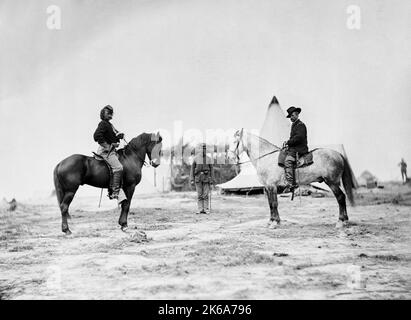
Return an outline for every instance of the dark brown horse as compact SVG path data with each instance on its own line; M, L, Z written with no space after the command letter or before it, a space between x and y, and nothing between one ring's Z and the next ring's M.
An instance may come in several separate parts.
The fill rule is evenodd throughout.
M67 234L71 234L67 220L69 216L69 207L80 185L85 184L100 188L108 188L110 180L109 170L104 162L85 155L75 154L61 161L54 169L54 181L56 193L62 217L62 231ZM132 197L136 186L140 183L142 174L141 169L145 161L145 156L147 155L153 168L159 166L160 162L162 143L162 138L159 133L155 134L144 133L132 139L123 149L118 150L119 159L123 166L123 180L122 187L128 200L121 202L121 213L119 219L119 223L123 231L127 228L127 219Z

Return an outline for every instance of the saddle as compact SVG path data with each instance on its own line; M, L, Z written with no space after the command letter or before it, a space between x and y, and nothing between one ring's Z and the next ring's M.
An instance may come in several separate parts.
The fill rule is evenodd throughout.
M295 167L296 168L300 168L308 166L314 163L313 158L313 151L317 150L315 148L307 153L299 157L298 161ZM279 154L278 161L278 165L281 167L285 167L285 159L287 155L287 153L286 149L281 149Z
M299 156L298 162L296 168L300 168L308 166L314 163L313 158L313 153L311 153L315 150L312 150L305 154L300 157Z
M104 157L94 152L92 152L95 159L99 161L104 161L109 171L110 179L108 191L109 194L111 194L113 190L112 191L113 179L113 171L111 167L107 161Z

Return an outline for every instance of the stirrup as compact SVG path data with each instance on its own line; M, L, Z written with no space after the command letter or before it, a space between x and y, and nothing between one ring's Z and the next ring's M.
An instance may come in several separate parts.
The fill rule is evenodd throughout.
M119 193L119 192L112 191L112 192L108 194L108 196L110 200L117 199L118 199Z
M289 185L285 186L284 191L283 189L282 193L290 193L296 190L299 186L296 184L292 184L294 185Z

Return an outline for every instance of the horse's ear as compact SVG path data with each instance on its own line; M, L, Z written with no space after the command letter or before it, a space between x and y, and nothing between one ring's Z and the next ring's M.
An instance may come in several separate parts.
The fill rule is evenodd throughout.
M160 133L158 130L157 135L157 140L158 142L162 142L162 138Z

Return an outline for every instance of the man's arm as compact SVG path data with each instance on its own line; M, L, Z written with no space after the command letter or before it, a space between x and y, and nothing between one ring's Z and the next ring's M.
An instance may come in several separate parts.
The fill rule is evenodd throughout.
M194 181L194 176L196 163L194 159L193 162L191 166L190 175L190 183L192 183L193 185Z
M211 183L214 184L215 184L214 169L213 165L211 163L210 167Z

